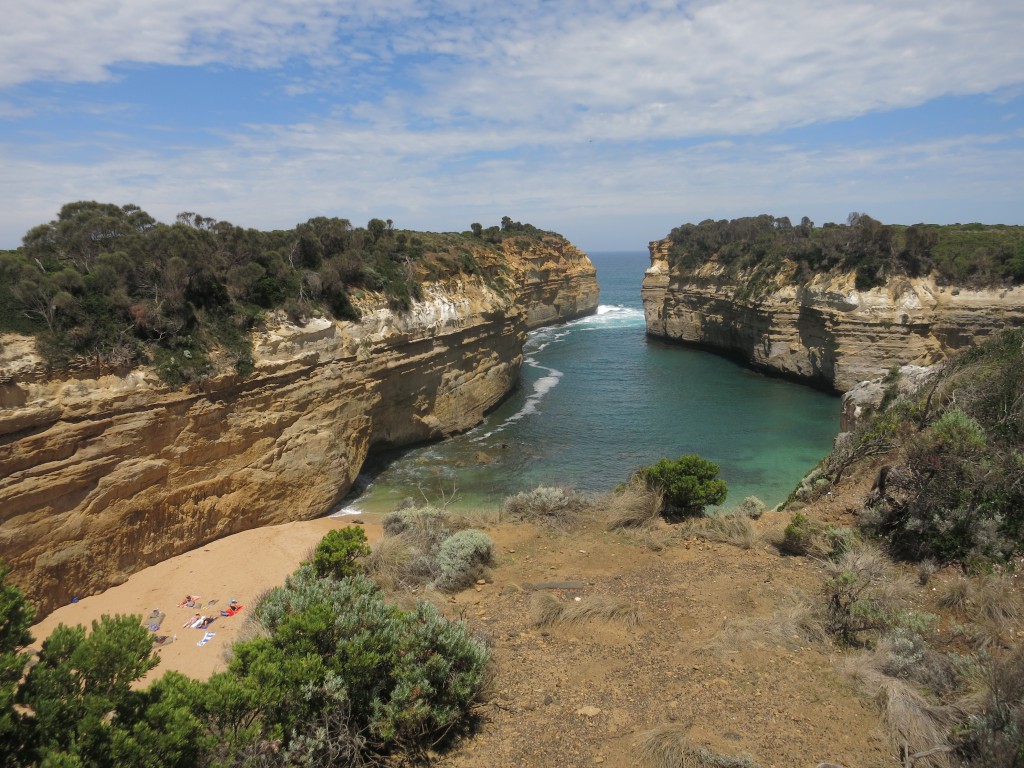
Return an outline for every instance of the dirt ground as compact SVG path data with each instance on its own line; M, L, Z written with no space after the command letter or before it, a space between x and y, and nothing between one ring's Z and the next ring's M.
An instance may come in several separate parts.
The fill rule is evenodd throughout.
M506 523L488 528L499 549L492 581L454 596L450 608L491 640L496 666L492 698L483 708L479 731L438 761L439 766L636 766L636 740L643 731L669 722L688 727L691 740L722 754L752 757L762 768L811 768L825 761L853 768L899 765L870 703L857 696L838 670L836 656L802 644L796 635L783 645L769 640L760 625L800 593L816 599L822 576L814 560L783 556L765 539L750 550L682 538L664 524L652 534L607 533L597 525L569 532ZM638 608L642 619L634 630L613 621L594 620L580 625L542 630L530 627L530 603L537 583L583 582L583 589L549 591L567 602L594 594L622 598ZM770 512L758 525L768 537L780 534L790 515ZM747 632L722 632L740 626Z
M426 595L490 640L496 674L474 732L435 759L440 768L548 766L637 766L636 740L647 729L669 723L687 727L691 741L723 754L751 757L762 768L813 768L824 761L852 768L870 768L899 765L871 703L858 696L838 670L838 658L825 644L805 645L798 635L772 639L768 630L773 616L799 596L820 601L821 570L814 559L782 556L771 543L789 520L789 513L769 513L756 523L762 538L751 550L682 537L679 528L660 522L652 532L606 532L597 521L567 532L530 524L494 523L483 526L496 543L496 563L487 581L451 597ZM134 575L127 583L58 610L34 629L39 639L60 622L85 624L104 613L148 613L157 607L167 614L159 634L178 637L158 650L162 661L151 677L172 668L201 679L225 667L224 651L237 636L245 619L219 617L209 629L215 636L204 646L197 645L204 632L180 627L195 610L176 606L184 594L200 594L206 613L216 612L230 597L249 603L264 589L281 583L328 529L352 523L343 517L255 530L213 543ZM640 622L632 630L620 621L594 620L568 627L537 629L530 622L530 600L541 591L567 602L599 595L625 600L639 611ZM840 499L824 504L818 516L841 521L845 513ZM534 589L553 582L580 582L582 589ZM371 542L381 534L377 522L363 517Z

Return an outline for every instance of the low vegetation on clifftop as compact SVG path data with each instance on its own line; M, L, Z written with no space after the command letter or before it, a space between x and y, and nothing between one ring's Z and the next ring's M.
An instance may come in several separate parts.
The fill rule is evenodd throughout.
M693 270L712 258L733 272L752 272L748 279L756 284L759 273L770 278L784 270L792 280L803 283L815 274L832 271L856 273L856 286L862 290L881 285L893 276L915 277L932 273L940 283L981 287L1021 284L1024 280L1024 227L975 223L946 225L918 224L910 226L884 224L863 213L852 213L845 224L828 223L818 228L806 217L794 226L787 217L777 218L768 214L731 220L709 220L677 227L669 234L671 265L680 270Z
M479 275L501 291L511 288L501 250L509 243L522 250L546 241L564 242L560 236L504 217L500 226L485 228L476 223L465 233L431 233L397 230L391 220L371 219L365 227L354 227L347 219L316 217L289 230L259 231L191 213L181 213L174 224L160 223L137 206L77 201L64 206L55 220L30 229L18 250L0 252L0 331L34 335L47 362L58 370L74 357L88 357L104 364L124 368L151 361L168 383L179 384L201 379L210 369L211 353L216 352L244 375L253 367L248 332L269 309L284 309L294 320L322 313L340 319L359 319L359 300L366 292L383 296L393 309L404 310L421 297L424 283L466 275Z
M1024 329L1009 330L937 367L924 384L910 393L900 395L898 370L886 377L887 389L880 408L837 442L837 446L797 494L805 500L818 498L849 475L867 470L878 474L860 519L865 528L885 541L894 554L913 561L954 562L968 566L994 562L1007 563L1024 550Z

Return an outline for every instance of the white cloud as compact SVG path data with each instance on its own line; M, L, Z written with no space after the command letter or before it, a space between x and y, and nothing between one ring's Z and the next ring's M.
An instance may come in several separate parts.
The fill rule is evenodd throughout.
M60 99L38 85L46 81L91 82L132 75L123 65L214 65L275 70L275 83L289 94L322 98L323 112L234 127L192 126L218 134L223 143L212 149L170 131L163 146L144 147L143 138L117 145L99 134L75 136L96 160L71 162L67 146L0 133L0 165L5 169L0 201L0 245L14 244L29 226L51 218L63 202L84 198L138 203L166 221L185 208L255 227L289 226L318 212L348 216L358 223L382 214L406 226L455 229L506 214L553 228L626 226L626 220L670 228L684 220L762 212L840 219L852 208L905 221L994 201L992 218L1014 220L1009 201L1022 199L1020 135L1007 137L1021 119L949 143L883 136L878 146L821 148L805 139L770 137L770 133L919 105L944 95L994 94L1016 102L1024 85L1024 5L986 0L825 0L701 0L684 4L665 0L536 0L500 5L467 0L203 0L51 0L8 9L0 34L0 85L18 96L0 98L0 132L34 110L84 111L92 96L87 88ZM124 132L132 132L131 105L100 103L104 111L125 110ZM821 212L824 199L838 211Z

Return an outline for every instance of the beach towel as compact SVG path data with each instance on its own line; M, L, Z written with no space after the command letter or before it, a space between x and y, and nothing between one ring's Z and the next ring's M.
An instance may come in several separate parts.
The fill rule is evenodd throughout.
M153 639L153 644L159 646L164 646L173 643L176 636L157 635Z
M197 642L197 646L201 647L206 645L216 634L212 632L206 632L201 640Z
M153 609L155 610L146 618L145 623L150 631L155 632L159 630L166 616L165 614L157 609Z
M244 607L242 604L233 609L229 608L221 611L220 612L222 616L229 617L234 615L241 611Z

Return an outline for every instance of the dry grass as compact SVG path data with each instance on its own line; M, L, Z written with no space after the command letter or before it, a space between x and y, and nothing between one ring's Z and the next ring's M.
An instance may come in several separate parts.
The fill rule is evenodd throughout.
M913 762L914 768L952 768L956 764L951 755L952 746L948 740L949 731L962 720L962 713L955 707L933 705L906 681L887 675L879 668L884 659L877 653L863 653L845 660L843 668L865 694L875 702L881 713L883 722L896 749L905 755L922 755Z
M747 647L769 648L779 646L793 650L805 647L823 647L828 644L829 638L822 621L820 614L805 596L794 593L788 597L785 604L768 617L746 617L728 622L706 645L707 650L732 653Z
M411 529L396 535L383 537L372 545L370 555L363 561L367 573L383 589L390 592L414 587L427 583L436 576L436 559L431 554L432 538L415 529Z
M602 595L594 595L583 598L578 602L562 602L549 593L539 592L531 598L530 611L531 623L538 627L569 626L582 624L595 619L620 623L631 630L640 624L640 615L638 610L626 600Z
M636 742L638 764L650 768L757 768L757 764L747 757L736 757L718 754L707 748L692 744L688 736L688 727L677 724L665 724L641 733Z
M759 537L749 517L743 512L739 510L708 515L697 519L688 524L687 533L707 541L725 543L744 549L750 549L758 542Z
M943 586L940 592L939 605L978 622L1005 623L1018 622L1022 616L1022 601L1020 593L1013 578L1004 574L985 574L970 578L959 578Z
M591 509L591 501L585 494L570 488L540 486L532 491L522 492L507 498L504 503L501 512L503 518L516 521L539 522L556 528L565 529L573 527L581 521Z
M596 504L603 509L606 529L613 530L628 528L649 528L659 519L663 505L663 493L648 489L643 481L635 477L621 491L603 495Z

